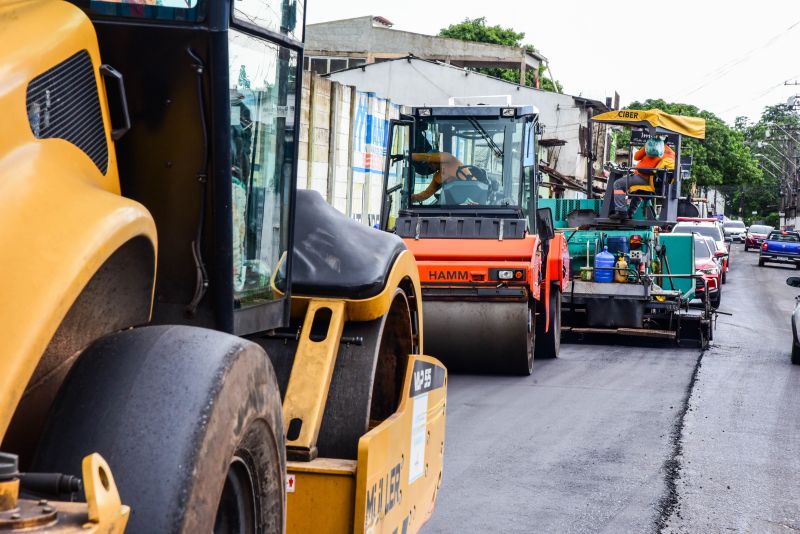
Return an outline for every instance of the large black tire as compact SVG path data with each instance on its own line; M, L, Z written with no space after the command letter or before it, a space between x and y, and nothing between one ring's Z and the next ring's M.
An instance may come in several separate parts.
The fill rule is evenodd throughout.
M793 343L792 348L791 359L791 363L795 365L800 365L800 347L797 343Z
M710 296L709 303L712 309L718 309L721 303L721 289L714 294Z
M272 366L262 348L243 339L210 330L181 326L154 326L120 332L100 339L83 352L61 389L34 460L34 471L80 474L82 456L97 451L109 462L123 502L132 507L127 533L282 532L285 522L285 450L280 397Z
M561 332L561 290L556 286L551 286L549 301L550 319L550 326L549 331L545 332L546 324L545 318L542 313L536 325L535 350L535 356L541 358L557 358L560 350ZM544 305L540 307L544 312Z

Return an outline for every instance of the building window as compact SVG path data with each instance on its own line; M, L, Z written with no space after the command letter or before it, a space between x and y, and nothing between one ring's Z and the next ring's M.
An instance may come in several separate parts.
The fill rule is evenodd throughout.
M322 75L337 71L359 66L366 64L366 58L360 58L324 57L306 57L304 60L304 70L309 70L315 74Z
M311 65L310 69L312 73L322 75L328 72L328 58L311 58Z
M348 68L348 59L330 59L328 70L328 72L334 72Z

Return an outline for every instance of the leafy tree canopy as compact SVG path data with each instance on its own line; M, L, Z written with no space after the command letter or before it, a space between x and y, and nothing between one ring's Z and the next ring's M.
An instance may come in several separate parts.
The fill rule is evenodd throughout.
M529 44L523 44L525 32L517 32L511 28L504 28L499 25L488 26L485 17L480 17L475 19L465 18L463 22L453 24L439 31L439 36L477 42L521 48L525 48L532 52L537 52L534 46ZM494 68L477 69L479 72L515 83L519 83L519 76L518 71L512 69ZM547 66L543 63L539 68L540 88L548 91L559 92L563 91L561 83L544 75ZM531 70L526 70L526 85L535 86L535 73Z
M745 117L736 118L735 129L743 135L746 143L751 148L763 174L763 182L754 184L744 184L739 187L723 187L722 190L728 194L727 201L730 213L740 211L747 222L764 221L777 226L781 191L788 189L787 185L794 166L789 157L800 144L800 117L784 104L765 107L760 119L754 123L749 123Z
M473 19L465 18L463 22L456 24L452 24L444 29L440 30L439 36L486 43L515 47L522 47L522 41L525 36L525 32L517 32L510 28L504 28L499 25L488 26L486 22L486 16Z

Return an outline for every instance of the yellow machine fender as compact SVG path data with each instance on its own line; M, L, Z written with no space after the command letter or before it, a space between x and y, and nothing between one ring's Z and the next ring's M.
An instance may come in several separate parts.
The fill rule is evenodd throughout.
M442 476L444 443L447 373L443 365L435 359L427 356L411 356L406 372L403 392L399 408L395 414L360 439L356 483L356 510L354 532L370 534L404 532L417 532L432 514Z
M5 371L0 376L0 435L5 434L11 418L27 384L49 342L72 305L96 272L120 247L137 237L145 238L152 246L152 254L148 259L155 269L156 229L152 217L144 207L117 194L113 185L117 177L101 176L89 158L66 141L51 139L24 144L0 158L0 248L3 252L0 268L0 292L8 305L0 307L0 363Z
M319 457L309 461L288 461L287 466L287 532L339 533L343 532L370 533L417 532L432 514L441 477L445 426L446 370L438 359L412 354L404 358L397 407L393 413L359 437L355 460ZM303 420L303 425L297 435L287 438L287 445L294 451L311 451L315 448L341 341L343 322L373 322L389 314L399 288L403 288L412 312L417 311L417 345L422 353L422 322L419 274L414 256L406 250L396 258L382 291L370 299L329 299L293 295L293 314L304 318L305 325L300 334L283 406L284 421ZM325 340L311 341L310 334L315 314L321 308L331 309L330 332Z

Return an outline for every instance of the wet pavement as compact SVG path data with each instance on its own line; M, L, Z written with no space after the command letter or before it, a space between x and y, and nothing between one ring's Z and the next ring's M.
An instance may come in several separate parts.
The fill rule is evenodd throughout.
M789 320L796 291L783 282L797 271L786 267L757 267L757 253L743 253L741 245L735 245L731 271L723 290L721 310L734 314L719 317L715 340L707 351L670 346L618 346L614 337L563 346L558 360L537 360L531 378L454 375L450 378L444 479L434 515L423 531L427 534L443 532L787 532L800 527L800 368L790 365L791 331Z

